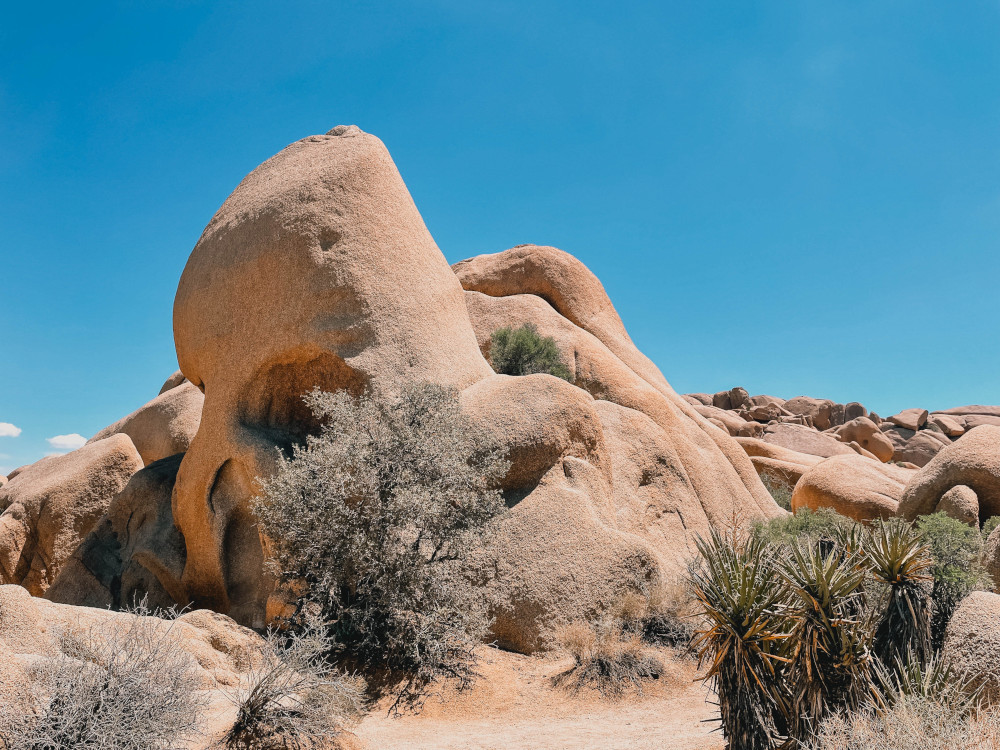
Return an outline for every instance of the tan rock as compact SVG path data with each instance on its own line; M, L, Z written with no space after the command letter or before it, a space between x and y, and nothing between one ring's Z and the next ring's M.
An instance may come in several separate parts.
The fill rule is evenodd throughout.
M970 405L968 406L957 407L944 410L935 411L934 414L943 415L965 416L968 415L983 415L987 416L1000 417L1000 406L994 405Z
M759 438L763 436L765 429L764 424L754 421L749 421L741 425L736 434L737 436L746 437Z
M674 392L654 364L634 346L599 281L581 262L553 247L523 246L449 266L431 238L383 144L352 126L294 143L244 179L209 224L188 261L175 299L174 326L179 364L187 379L206 394L199 430L180 463L172 496L173 519L185 542L186 559L180 585L188 599L254 625L264 624L273 583L263 573L262 544L247 507L255 478L273 472L276 452L316 428L299 397L314 386L391 397L404 385L430 382L460 390L463 408L497 435L517 459L504 484L514 508L487 550L497 576L496 636L513 648L532 651L552 624L602 611L630 587L681 568L695 536L740 514L748 519L781 515L742 449ZM541 334L554 337L572 374L574 386L544 374L512 379L494 374L481 353L497 326L533 322ZM154 572L156 561L143 560L142 568Z
M793 513L804 507L816 510L823 508L831 508L839 513L860 521L896 516L898 504L913 471L856 455L841 455L831 457L808 469L795 486L791 501Z
M21 471L0 493L0 584L23 584L33 595L42 595L58 574L61 567L107 509L112 499L142 466L142 461L128 436L121 434L85 446L68 454L45 459Z
M846 454L855 454L854 450L841 442L831 435L818 432L806 426L786 423L767 425L762 440L802 453L824 457Z
M921 466L927 465L935 455L950 443L946 436L927 430L922 430L907 440L903 446L894 446L893 460L899 462L906 462Z
M895 415L888 417L888 421L906 429L916 431L923 427L927 420L929 412L925 409L911 408L902 411Z
M55 602L94 607L117 609L133 605L145 597L148 607L167 608L176 603L187 604L187 596L181 581L186 555L183 537L173 524L171 508L172 491L183 455L179 454L150 464L136 473L112 500L105 514L68 559L45 596Z
M960 437L966 430L965 421L962 417L958 417L934 413L929 416L927 423L928 427L935 427L944 434L950 437Z
M703 393L691 393L689 394L685 394L685 398L692 404L699 404L708 406L712 406L712 395Z
M869 415L868 409L858 402L850 402L844 405L844 413L845 423L861 417L867 418Z
M777 419L782 416L789 415L778 404L772 403L767 404L755 405L750 406L742 415L745 419L766 423Z
M187 450L197 431L200 421L204 397L201 391L190 382L184 382L165 391L142 407L98 432L88 442L95 442L120 433L128 435L139 452L145 465Z
M986 415L975 414L973 415L965 415L964 420L966 430L970 430L983 425L1000 426L1000 417L988 414Z
M847 443L854 442L873 455L880 461L887 462L893 458L894 446L891 440L879 430L878 426L866 417L857 417L835 429L834 435L841 441Z
M995 515L1000 515L1000 427L982 426L970 431L956 442L942 449L913 476L900 503L900 516L910 519L933 512L946 492L956 486L965 485L977 495L981 521Z
M1000 595L982 591L973 591L961 602L948 624L943 651L944 660L950 664L954 676L960 681L969 681L974 685L982 688L985 707L1000 703L1000 601Z
M711 406L718 409L729 410L734 408L731 399L730 391L723 391L713 394Z
M750 405L750 397L748 392L743 387L735 387L729 391L729 401L731 409L743 409Z
M137 615L94 608L67 606L32 597L21 586L0 586L0 695L8 695L19 687L30 690L30 683L23 679L30 667L40 667L50 660L79 658L77 653L66 646L73 641L68 636L102 639L111 644L136 626ZM146 635L169 638L193 658L197 688L206 702L205 715L230 724L236 716L229 697L236 689L244 687L251 669L261 664L264 647L263 639L255 633L218 614L195 610L171 621L148 616L142 624L149 629L138 631L140 637ZM8 681L12 678L21 682L12 686ZM96 654L106 653L102 647Z
M769 404L773 404L780 407L784 405L786 399L763 394L750 397L750 404L753 406L760 406Z
M810 468L825 460L820 457L797 452L759 439L738 437L737 440L747 453L759 475L767 478L772 485L781 486L790 492L804 473Z
M943 494L935 510L942 512L953 518L978 528L980 511L977 495L972 489L964 485L957 485Z
M728 433L733 436L738 435L747 422L735 412L708 406L694 406L695 411L706 418L712 418L724 425Z
M170 376L167 379L162 386L158 395L161 395L167 391L177 387L186 381L186 379L181 371L177 370Z
M817 399L805 396L798 396L785 402L783 408L788 412L794 415L800 415L809 417L816 428L820 430L825 430L831 428L831 418L834 402L827 399Z

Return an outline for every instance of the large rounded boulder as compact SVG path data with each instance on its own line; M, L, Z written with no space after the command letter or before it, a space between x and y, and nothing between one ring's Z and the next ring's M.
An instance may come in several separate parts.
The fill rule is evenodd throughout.
M173 307L175 342L182 375L205 395L198 431L173 475L143 475L122 497L92 541L97 548L116 536L123 557L119 569L108 571L76 566L86 585L60 587L105 601L108 582L133 566L132 582L146 580L159 593L229 614L241 623L260 626L283 607L264 565L265 544L249 510L257 478L272 473L278 453L318 428L300 397L314 387L391 399L405 386L428 382L458 390L463 409L506 448L513 466L501 485L512 509L482 552L494 572L495 636L509 647L529 652L540 647L549 627L603 612L628 589L645 587L682 569L697 537L738 517L749 521L781 515L746 454L732 438L702 417L635 346L598 279L577 258L551 247L525 246L464 261L451 268L433 241L382 141L351 126L295 142L247 176L214 216L188 259ZM483 354L493 330L529 322L556 339L572 375L572 384L544 374L518 378L495 374ZM130 508L146 519L139 532L120 537ZM183 570L177 580L179 553L173 543L183 539Z
M107 510L112 500L144 464L127 434L118 434L89 444L65 455L48 457L21 470L0 492L0 584L22 584L34 595L42 595L56 578L62 566Z
M803 508L815 509L828 508L859 521L889 518L896 515L900 499L914 471L855 454L832 456L808 469L795 486L791 501L793 513Z

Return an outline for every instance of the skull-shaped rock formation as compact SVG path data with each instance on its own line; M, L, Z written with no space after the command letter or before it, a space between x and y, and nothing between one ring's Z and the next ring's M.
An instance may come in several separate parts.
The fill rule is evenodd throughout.
M262 625L281 605L265 572L263 542L248 509L255 478L273 472L278 452L317 428L300 397L315 386L389 399L407 384L430 382L458 389L463 409L507 447L512 466L502 485L513 509L487 550L497 577L496 637L525 652L537 648L548 625L600 612L631 586L639 587L680 568L693 551L694 536L722 523L781 515L741 447L674 392L654 364L634 346L598 279L575 258L554 248L527 246L462 262L452 269L433 241L382 141L351 125L288 146L248 175L214 216L193 251L180 281L174 308L175 343L182 374L205 394L200 429L180 462L172 492L172 524L148 507L144 512L170 539L183 538L184 552L157 566L147 559L157 549L146 532L133 534L160 592L183 592L189 603L223 612L246 624ZM573 375L573 384L548 375L512 377L495 374L482 353L494 328L533 321L542 334L555 336ZM133 564L129 581L145 580ZM183 574L175 574L177 559L184 559Z

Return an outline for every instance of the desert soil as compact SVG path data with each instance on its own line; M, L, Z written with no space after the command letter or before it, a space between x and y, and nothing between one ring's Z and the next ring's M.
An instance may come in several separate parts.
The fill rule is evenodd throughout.
M575 692L553 685L553 678L571 665L571 659L529 657L484 647L479 657L480 678L472 688L460 693L446 690L426 703L421 713L391 717L384 704L367 716L353 731L369 748L383 750L537 750L555 749L650 750L720 750L724 745L720 733L716 730L718 712L703 682L695 681L699 675L690 661L674 659L667 650L660 653L666 665L666 673L639 693L632 692L619 699L610 699L590 690Z

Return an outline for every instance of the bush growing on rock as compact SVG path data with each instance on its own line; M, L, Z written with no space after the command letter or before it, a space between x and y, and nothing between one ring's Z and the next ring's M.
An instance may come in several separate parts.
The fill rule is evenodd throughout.
M429 384L406 389L396 401L313 391L304 400L323 425L320 434L293 448L291 458L280 458L276 475L263 482L253 510L268 541L274 569L287 590L305 593L302 602L317 605L324 620L333 623L332 632L342 654L367 669L386 669L406 677L399 699L404 703L418 702L426 685L440 678L453 678L465 685L472 677L473 649L488 629L486 601L469 585L463 565L491 522L505 509L499 490L492 489L509 467L500 450L487 442L460 411L456 392Z
M568 381L572 381L572 375L562 360L558 346L552 337L544 337L539 334L534 324L528 323L516 329L504 327L494 331L491 337L489 356L491 365L497 373L518 376L540 373L547 373Z

